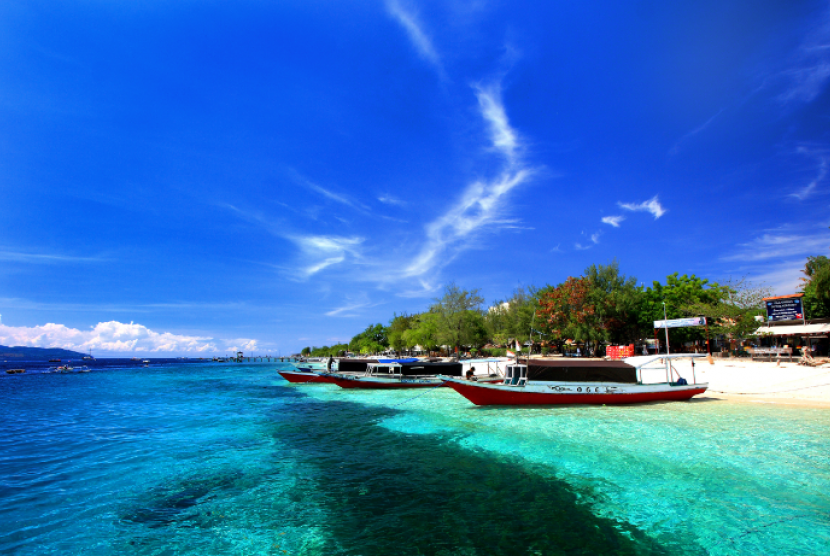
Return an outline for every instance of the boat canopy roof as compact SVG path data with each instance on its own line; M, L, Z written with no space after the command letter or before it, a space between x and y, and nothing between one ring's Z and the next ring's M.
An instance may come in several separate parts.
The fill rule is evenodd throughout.
M570 359L542 360L532 359L522 359L520 363L528 366L528 381L582 382L599 382L638 383L636 367L620 361L585 361Z
M364 373L369 363L377 363L377 360L367 359L345 358L341 358L338 362L338 366L337 371L341 373Z
M374 363L379 367L390 367L394 368L403 376L430 376L434 375L457 376L463 376L461 363L445 363L419 362L413 362L386 364Z

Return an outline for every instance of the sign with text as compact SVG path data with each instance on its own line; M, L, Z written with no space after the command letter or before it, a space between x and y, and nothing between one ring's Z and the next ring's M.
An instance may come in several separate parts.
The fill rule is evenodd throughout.
M777 321L794 320L803 320L804 317L802 305L802 299L799 297L794 297L790 298L772 299L766 301L767 321L773 322Z
M690 318L674 319L654 321L654 328L674 328L681 327L706 326L706 317L692 317Z

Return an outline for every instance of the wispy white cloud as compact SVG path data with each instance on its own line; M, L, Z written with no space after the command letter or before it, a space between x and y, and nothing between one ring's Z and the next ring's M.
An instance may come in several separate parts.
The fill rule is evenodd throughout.
M139 324L111 321L99 323L89 330L81 330L54 323L30 327L17 327L0 325L0 343L13 346L56 347L84 352L90 349L99 352L125 353L130 352L171 353L209 353L225 351L252 351L257 349L257 341L252 339L218 340L210 337L175 334L168 332L157 332Z
M490 130L491 141L494 147L504 153L504 154L512 164L515 158L516 151L519 146L518 134L510 125L501 98L501 89L499 84L495 83L487 87L476 86L476 92L481 113L488 125Z
M590 236L591 241L595 244L598 244L601 233L602 232L596 232Z
M436 282L431 282L422 278L419 279L416 287L408 289L398 292L398 297L413 298L418 298L427 297L435 294L441 288L441 284Z
M620 214L616 216L608 216L601 218L601 221L606 224L608 224L614 227L620 227L620 223L626 218Z
M377 305L367 302L358 302L356 303L349 303L345 305L326 312L326 316L335 317L354 317L359 315L358 310L370 307Z
M100 257L86 257L56 254L29 253L12 251L0 251L0 261L18 262L40 264L80 263L90 263L111 262L111 259Z
M295 279L305 280L329 267L345 262L349 259L356 261L363 259L362 245L366 238L356 236L348 236L305 234L288 230L285 226L281 226L255 211L244 211L230 204L222 204L221 206L231 211L239 217L261 227L272 235L291 242L300 249L299 260L292 264L280 266L272 265Z
M295 182L310 190L315 192L324 197L330 200L360 211L365 212L370 211L367 207L345 195L331 191L312 181L295 170L291 170L291 174Z
M765 264L760 271L752 272L748 273L752 280L760 286L768 287L772 291L772 295L786 295L798 292L803 284L800 279L803 275L801 271L803 270L805 262L805 258L791 258L784 260L780 260L770 264Z
M825 88L830 78L830 8L825 7L824 13L818 18L818 22L811 31L807 32L803 41L793 54L789 68L771 77L768 81L784 83L785 90L778 95L778 100L784 104L794 102L809 103L818 97Z
M574 244L574 248L577 250L586 250L590 249L594 246L592 245L584 245L578 242Z
M813 234L795 233L784 229L765 233L744 244L740 244L736 253L724 256L721 260L730 261L742 261L747 262L786 258L800 255L807 256L823 253L830 249L830 236L825 229Z
M499 84L495 84L488 87L475 86L481 115L489 129L492 148L506 156L505 164L499 175L490 180L478 180L467 186L458 202L454 203L447 212L426 226L425 246L405 269L404 276L418 277L450 262L459 252L468 247L483 231L491 232L508 227L516 227L516 222L503 217L509 206L508 201L510 192L530 179L534 170L524 164L519 155L520 142L517 132L511 127L502 103Z
M502 101L500 83L473 86L480 114L485 125L490 149L499 155L496 161L500 166L490 178L484 177L471 182L463 190L459 199L449 205L446 211L424 226L424 237L408 237L405 245L387 244L388 248L381 253L382 248L376 241L367 247L365 238L357 235L303 234L254 211L243 211L232 205L222 205L239 217L261 226L275 236L285 239L297 246L299 253L293 264L271 265L296 279L307 280L337 265L339 281L373 282L382 288L395 283L397 296L421 296L433 294L437 285L425 280L426 275L433 277L463 251L475 247L484 235L508 229L529 229L518 220L509 216L511 192L531 179L537 170L526 164L522 157L523 144L519 135L511 126ZM344 196L331 192L298 175L304 186L341 203L356 203ZM388 204L399 204L399 199L384 193L378 201ZM341 315L345 310L332 314Z
M306 236L298 235L287 236L301 249L305 262L299 266L298 270L302 278L307 278L333 265L343 262L349 256L357 259L361 258L360 246L365 239L360 237L349 237L310 235Z
M473 239L483 230L494 231L498 228L499 214L507 208L502 203L504 197L514 188L527 180L532 172L524 169L517 171L506 171L493 181L489 182L477 181L467 187L459 203L439 218L427 226L425 246L420 253L406 269L406 274L410 276L420 276L430 271L440 264L447 264L461 250L467 247L466 242Z
M625 210L634 211L642 211L651 213L656 220L668 211L659 203L658 196L655 195L652 199L639 203L625 203L619 202L618 205Z
M425 60L434 66L443 79L445 75L441 59L427 34L423 30L422 25L418 20L417 14L410 10L404 8L398 0L387 0L386 5L388 11L393 18L398 21L404 29L419 55Z
M690 131L681 137L675 144L670 151L670 155L674 155L679 152L681 143L699 133L703 131L710 126L715 119L725 110L721 108L716 114L711 117L705 122L699 126Z
M402 201L388 194L385 194L378 197L378 201L385 204L402 206L406 204Z
M799 153L814 156L818 161L818 172L815 178L798 191L790 194L790 196L803 200L811 196L815 193L817 186L826 178L828 169L828 155L823 151L813 151L802 146L798 150Z

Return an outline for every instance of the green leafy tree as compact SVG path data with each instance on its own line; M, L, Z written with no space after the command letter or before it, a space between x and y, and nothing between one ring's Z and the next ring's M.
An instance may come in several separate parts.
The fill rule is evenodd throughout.
M314 357L326 357L331 356L333 357L340 356L349 349L348 344L337 344L331 346L315 347L310 350L310 355Z
M462 318L462 328L461 345L470 346L476 350L480 348L488 342L489 336L486 323L484 317L480 312L470 310L465 312Z
M388 329L381 324L375 324L367 327L364 331L352 338L349 343L349 347L352 351L365 354L378 353L384 351L388 346Z
M630 342L639 337L639 311L642 305L642 291L637 287L635 277L626 277L620 273L618 263L614 261L608 265L592 265L586 269L585 275L578 278L570 277L563 284L544 290L539 297L539 309L537 314L550 335L549 341L556 344L569 338L584 343L589 351L598 352L599 345L604 342Z
M654 321L663 320L664 316L664 301L666 317L671 320L691 316L703 316L693 314L693 307L697 305L716 305L724 295L723 289L716 283L709 284L708 279L699 278L695 275L689 276L675 273L668 276L665 285L655 281L652 288L648 288L642 292L640 306L637 314L642 337L651 337L654 333ZM705 330L699 327L670 329L670 342L678 343L705 339ZM660 340L662 341L664 337L661 333Z
M586 269L585 275L589 280L588 301L596 309L590 320L591 325L597 329L595 336L597 340L621 344L633 342L639 338L638 312L642 302L642 291L638 288L634 277L626 277L620 273L618 263L615 259L610 265L592 265Z
M522 344L530 338L530 333L538 303L539 290L531 286L526 289L522 287L517 288L508 300L495 302L486 312L484 316L490 338L495 344L504 345L511 339L517 339Z
M400 315L394 315L388 328L388 343L394 350L399 351L411 346L405 339L405 332L410 329L417 323L415 315L404 314Z
M708 300L697 300L690 303L682 309L689 315L706 316L711 335L723 335L732 340L740 341L755 335L761 323L755 318L764 314L764 298L772 295L769 288L755 285L743 278L738 280L728 280L722 285L716 285L711 288L712 294Z
M429 352L438 345L440 321L440 316L434 313L427 312L415 316L411 327L403 333L403 343L409 347L420 346Z
M311 351L311 348L309 347L304 347L301 351L301 355L306 356L310 355Z
M824 256L809 257L805 266L802 290L804 294L803 303L807 318L815 318L830 317L830 259Z
M480 308L484 301L478 294L479 290L462 290L453 282L444 287L444 295L440 298L434 300L435 304L430 308L430 312L438 315L439 330L438 331L439 341L450 346L457 347L470 338L471 332L466 327L473 322L467 313L471 311L480 313Z

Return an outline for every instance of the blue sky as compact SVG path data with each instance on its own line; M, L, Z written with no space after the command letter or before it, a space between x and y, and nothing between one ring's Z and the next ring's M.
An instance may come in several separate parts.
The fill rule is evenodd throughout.
M746 277L781 294L794 292L806 257L830 250L830 94L830 4L826 2L420 2L403 0L307 2L4 1L0 12L0 344L57 345L98 353L212 354L234 351L285 353L346 340L373 322L387 322L394 313L423 311L449 280L480 291L489 303L507 297L517 286L555 284L591 265L617 259L623 272L648 285L676 271L718 280Z

